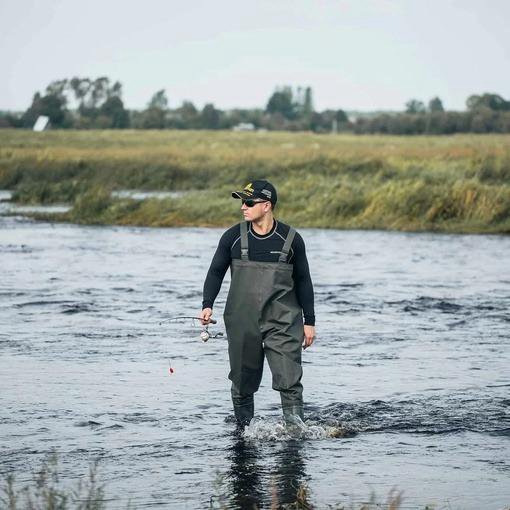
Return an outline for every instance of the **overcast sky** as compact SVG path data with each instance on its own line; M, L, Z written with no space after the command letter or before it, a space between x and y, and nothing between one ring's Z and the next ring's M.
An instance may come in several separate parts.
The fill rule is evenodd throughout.
M106 76L123 84L123 98L127 108L143 108L156 90L165 88L172 108L189 98L200 108L208 101L223 109L238 107L263 107L275 87L287 84L313 87L315 109L335 108L367 110L383 109L400 110L411 97L427 101L437 94L448 109L464 109L466 97L473 93L494 92L510 99L510 0L184 0L137 0L0 0L0 109L22 110L27 108L35 91L42 91L50 81L61 78Z

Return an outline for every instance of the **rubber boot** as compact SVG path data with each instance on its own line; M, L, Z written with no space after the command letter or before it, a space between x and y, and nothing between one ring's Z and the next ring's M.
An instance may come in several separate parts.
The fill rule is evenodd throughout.
M233 404L234 412L237 424L240 427L248 426L250 422L254 415L254 403L253 396L248 397L239 397L233 398Z
M287 426L296 427L301 430L304 426L304 421L303 404L295 404L293 405L287 405L283 407L283 413L285 421Z

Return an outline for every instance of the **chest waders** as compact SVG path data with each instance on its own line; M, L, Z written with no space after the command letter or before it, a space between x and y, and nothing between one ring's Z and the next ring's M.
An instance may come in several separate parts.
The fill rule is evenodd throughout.
M272 388L280 392L284 418L292 423L294 415L303 419L302 385L300 381L302 376L301 355L304 332L301 307L296 296L292 275L293 265L286 262L295 233L294 229L290 228L278 262L262 262L249 260L248 247L247 222L243 221L240 225L241 229L241 259L232 259L231 264L231 282L224 313L224 319L228 340L228 347L230 366L229 378L232 382L231 392L235 415L238 423L248 424L254 413L254 402L253 395L258 389L262 378L264 355L267 359L272 375Z

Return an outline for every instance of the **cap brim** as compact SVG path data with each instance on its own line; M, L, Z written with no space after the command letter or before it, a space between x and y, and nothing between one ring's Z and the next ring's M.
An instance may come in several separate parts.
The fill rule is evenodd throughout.
M231 193L232 197L238 199L249 199L254 197L252 196L240 191L236 191Z

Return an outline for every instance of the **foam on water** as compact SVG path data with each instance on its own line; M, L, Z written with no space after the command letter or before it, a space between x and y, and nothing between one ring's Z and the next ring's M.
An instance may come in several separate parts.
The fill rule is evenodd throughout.
M298 417L293 417L293 424L287 424L282 420L263 419L253 418L248 426L246 426L243 432L243 437L247 439L265 441L285 441L298 439L305 440L317 440L331 438L350 437L356 434L353 430L340 426L322 424L318 422L310 420L303 421Z

